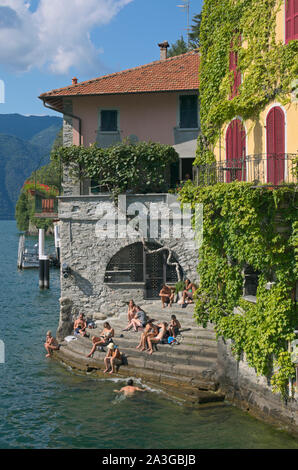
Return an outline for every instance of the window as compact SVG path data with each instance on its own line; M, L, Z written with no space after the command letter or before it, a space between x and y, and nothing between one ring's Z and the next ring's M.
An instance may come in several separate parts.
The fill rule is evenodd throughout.
M116 110L101 110L100 115L100 131L105 132L116 132L118 129L118 111Z
M227 130L226 137L226 169L225 167L226 175L226 181L231 182L235 180L242 181L246 181L246 166L245 162L246 150L246 134L245 129L242 122L238 119L234 119L229 125Z
M233 72L233 79L231 87L230 98L231 99L232 99L239 94L239 89L241 82L241 73L238 68L238 51L234 51L234 41L231 41L230 50L229 68L230 72ZM239 44L241 40L241 35L238 38Z
M191 128L198 128L198 95L181 95L180 98L180 128L184 129Z
M285 17L285 39L286 45L289 41L293 40L298 39L298 0L285 0L285 10L286 8Z

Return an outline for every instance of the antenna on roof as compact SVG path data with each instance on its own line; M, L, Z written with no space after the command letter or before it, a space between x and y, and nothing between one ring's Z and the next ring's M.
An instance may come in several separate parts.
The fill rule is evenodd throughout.
M190 31L189 20L190 4L190 0L182 0L184 3L181 5L177 5L177 7L185 9L187 14L187 27L186 29L187 33L187 37L188 49L190 46Z

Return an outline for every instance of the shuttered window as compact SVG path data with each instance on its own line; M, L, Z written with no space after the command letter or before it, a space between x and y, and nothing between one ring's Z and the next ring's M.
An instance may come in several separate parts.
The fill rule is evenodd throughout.
M245 163L246 147L246 134L245 129L242 123L239 119L234 119L229 125L227 130L226 137L226 181L229 182L236 180L241 181L246 181L246 167Z
M117 110L102 110L101 113L100 117L100 121L101 125L100 126L100 130L104 132L111 132L116 131L118 130L118 126L117 119L118 114Z
M298 39L298 0L285 0L285 37L286 45L289 41L293 40Z
M181 95L180 98L180 128L198 128L198 99L197 95Z
M283 110L277 106L272 108L268 114L266 122L267 159L267 181L276 185L283 181L284 181L285 163L285 116Z

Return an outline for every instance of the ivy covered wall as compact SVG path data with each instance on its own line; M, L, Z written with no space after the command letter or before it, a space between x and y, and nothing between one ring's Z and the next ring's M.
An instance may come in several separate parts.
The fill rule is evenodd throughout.
M293 82L298 76L298 40L293 40L286 45L283 37L285 0L205 0L202 12L202 19L200 35L200 49L201 53L200 70L200 87L202 136L199 137L196 164L215 161L214 149L220 137L223 126L238 115L244 120L250 120L250 127L258 122L258 118L261 112L269 103L276 102L285 105L291 103L293 87ZM231 43L234 51L238 54L238 68L242 77L238 95L230 100L230 92L232 84L234 78L229 66ZM292 119L297 123L298 107L295 103L295 114ZM297 152L296 147L287 152Z
M180 192L181 202L202 203L204 210L203 244L200 250L198 270L200 278L200 282L196 297L195 315L199 324L206 325L207 321L212 321L218 335L233 340L233 350L238 360L243 352L248 363L257 373L269 377L274 391L287 395L289 378L295 376L295 369L288 352L288 341L295 339L294 329L298 327L298 318L295 301L295 286L298 274L297 203L295 187L281 187L277 189L256 188L250 183L235 182L230 184L220 183L213 186L197 187L192 184L186 184ZM244 271L246 265L258 273L257 302L253 303L243 299Z

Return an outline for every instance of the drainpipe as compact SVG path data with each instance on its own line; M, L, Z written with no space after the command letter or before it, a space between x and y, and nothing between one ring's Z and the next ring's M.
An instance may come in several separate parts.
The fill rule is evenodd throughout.
M63 114L67 116L78 120L79 124L79 144L81 147L82 143L82 121L80 117L74 115L69 113L63 112ZM45 108L50 109L56 112L62 113L62 111L54 108L54 107L47 105L44 98L43 99L43 104Z

